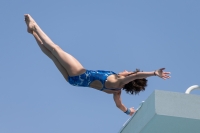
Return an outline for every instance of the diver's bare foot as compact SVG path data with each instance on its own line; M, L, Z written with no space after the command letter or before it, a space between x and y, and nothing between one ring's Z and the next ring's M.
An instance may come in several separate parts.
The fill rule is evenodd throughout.
M28 14L25 14L24 17L25 17L25 21L27 25L27 32L33 34L33 31L37 30L35 28L36 24L37 25L33 18Z

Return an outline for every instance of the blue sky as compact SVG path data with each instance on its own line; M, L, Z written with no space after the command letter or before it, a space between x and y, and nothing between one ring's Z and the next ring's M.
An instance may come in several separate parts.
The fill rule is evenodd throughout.
M163 80L156 77L152 77L148 79L148 86L145 91L135 96L130 95L123 92L122 95L123 103L128 107L138 107L141 101L145 100L155 89L184 93L186 89L192 85L200 85L200 65L199 61L200 53L200 21L199 17L200 11L200 1L196 0L164 0L160 1L156 0L147 1L137 0L103 0L99 1L89 0L65 0L59 1L51 0L47 1L1 0L0 5L1 19L0 24L1 28L0 77L0 132L3 133L64 133L68 132L75 133L79 132L90 133L115 133L119 131L123 124L129 117L116 108L111 95L89 88L74 87L68 84L56 68L51 60L42 53L32 36L26 32L26 27L24 21L23 15L27 13L31 14L36 21L55 43L74 56L82 63L85 68L95 70L111 70L117 72L125 70L133 71L137 68L144 71L150 71L165 67L167 71L171 71L171 79L167 80ZM200 94L197 90L191 94Z

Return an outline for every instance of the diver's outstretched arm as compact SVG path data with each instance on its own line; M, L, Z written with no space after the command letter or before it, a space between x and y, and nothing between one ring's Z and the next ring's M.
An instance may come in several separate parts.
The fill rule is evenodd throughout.
M122 84L124 84L124 85L136 79L141 79L146 78L152 76L157 76L163 79L168 79L170 78L169 73L170 75L170 72L166 72L162 71L166 68L162 68L155 71L149 72L138 72L125 77L122 79L121 80Z

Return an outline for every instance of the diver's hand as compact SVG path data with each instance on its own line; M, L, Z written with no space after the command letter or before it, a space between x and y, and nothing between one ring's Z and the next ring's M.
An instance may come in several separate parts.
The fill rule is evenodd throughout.
M162 68L157 70L153 73L157 76L158 76L163 79L169 79L170 78L169 74L171 73L169 72L164 72L165 68Z
M132 116L136 111L133 106L131 109L130 107L130 116Z

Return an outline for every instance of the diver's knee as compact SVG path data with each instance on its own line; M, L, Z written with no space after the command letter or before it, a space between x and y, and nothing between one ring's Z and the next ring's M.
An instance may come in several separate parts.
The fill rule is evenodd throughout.
M51 52L58 52L62 50L63 49L59 48L61 47L55 44L54 45L51 50Z

